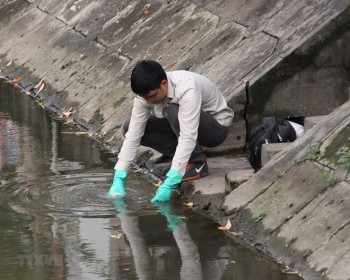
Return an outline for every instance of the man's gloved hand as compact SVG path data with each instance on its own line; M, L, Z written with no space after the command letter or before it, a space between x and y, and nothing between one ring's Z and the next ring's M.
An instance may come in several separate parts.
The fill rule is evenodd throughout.
M151 200L152 203L159 201L167 201L171 198L173 191L177 186L177 185L181 183L182 177L178 171L174 169L170 169L168 173L166 175L166 179L161 186L157 189L156 194Z
M124 200L124 197L118 197L114 199L113 203L116 209L119 213L124 213L127 209L126 204Z
M108 196L112 198L119 197L124 197L126 193L124 187L125 178L126 178L128 174L129 173L123 170L116 170L115 173L113 183L108 193Z
M170 202L155 202L154 204L159 208L158 212L165 216L167 220L167 223L169 230L174 231L180 227L183 222L179 216L174 213L171 205Z

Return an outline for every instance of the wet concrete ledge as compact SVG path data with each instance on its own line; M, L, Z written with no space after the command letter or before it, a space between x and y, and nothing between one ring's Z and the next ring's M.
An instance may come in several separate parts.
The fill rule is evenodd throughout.
M138 1L80 0L76 1L42 0L0 1L0 35L3 39L0 45L0 75L33 98L43 107L55 112L60 120L75 122L92 137L102 142L113 152L117 153L122 141L119 129L122 122L130 113L133 95L129 86L130 70L139 59L147 58L159 60L168 69L187 69L206 75L218 85L237 114L227 141L217 149L208 150L211 176L194 182L193 186L183 186L188 199L209 215L221 223L230 218L234 225L227 234L238 236L288 265L306 278L348 279L348 267L344 264L349 257L347 245L349 236L346 215L349 204L345 197L349 182L349 172L325 160L330 158L327 147L336 153L349 139L344 136L342 143L334 143L334 135L348 135L349 103L345 103L348 99L350 61L346 50L349 43L349 0L291 1L279 0L225 1ZM232 181L226 174L230 172L252 172L243 150L246 136L263 115L292 115L308 116L329 115L322 123L275 157L259 172L226 196L225 183ZM148 162L147 152L140 150L139 164ZM321 151L313 157L309 147ZM318 234L314 241L308 237ZM308 211L319 215L303 214Z

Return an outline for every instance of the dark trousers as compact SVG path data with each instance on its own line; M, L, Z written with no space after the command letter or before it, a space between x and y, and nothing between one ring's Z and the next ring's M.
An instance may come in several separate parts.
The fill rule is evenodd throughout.
M170 104L166 109L166 118L157 118L155 115L151 114L146 125L144 134L141 140L141 145L151 148L167 156L172 157L174 156L176 148L178 144L178 140L180 129L178 117L179 106L176 104ZM200 120L198 130L198 136L197 143L190 157L190 161L194 162L203 160L203 152L200 146L209 147L215 147L219 145L224 141L228 134L228 127L221 125L208 113L201 111L200 116ZM129 119L123 123L123 134L125 135L128 130L130 119Z

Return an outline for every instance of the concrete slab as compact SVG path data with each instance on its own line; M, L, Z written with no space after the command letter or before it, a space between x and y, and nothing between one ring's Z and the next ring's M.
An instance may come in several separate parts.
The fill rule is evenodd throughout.
M219 17L208 12L197 12L191 16L191 17L180 22L167 34L162 37L157 43L146 52L146 56L157 58L162 64L166 66L180 60L195 46L215 30L219 21Z
M317 197L285 224L281 228L276 237L286 239L287 243L292 241L289 247L291 250L300 251L308 251L313 252L323 247L349 222L350 210L350 184L345 182L341 182L333 186L326 192ZM345 239L350 242L350 235ZM328 262L325 259L321 262ZM319 266L319 270L323 266Z
M75 89L76 81L81 80L85 81L86 86L87 77L88 73L93 69L92 65L98 64L99 59L106 49L98 43L91 41L85 44L81 44L85 39L79 34L75 32L70 35L77 40L77 49L79 49L79 53L75 53L77 52L67 54L56 64L50 69L50 74L46 80L51 84L55 84L55 86L60 91L67 90L72 84L75 86L71 87ZM96 81L89 84L91 85L96 83ZM74 96L77 97L76 92L74 92Z
M147 3L140 1L132 1L123 9L119 11L115 14L113 18L109 19L103 26L97 39L101 43L106 46L116 45L121 44L124 40L138 31L140 26L147 24L151 17L157 16L157 12L159 13L164 5L164 1L156 0L157 1L152 1L150 9L151 13L144 13L144 8Z
M247 205L246 209L250 210L253 215L263 212L264 216L262 220L262 225L271 232L277 229L281 226L296 213L300 211L304 207L328 186L321 174L326 171L319 165L317 165L311 162L306 162L293 168L286 173L274 183L262 194L253 201Z
M250 0L249 2L241 1L222 0L220 1L205 1L205 7L214 13L219 14L223 23L231 22L233 18L238 23L249 28L250 29L249 33L253 33L260 32L265 25L265 23L275 15L282 9L283 9L288 1L272 0L267 1L263 2L259 0Z
M49 14L53 14L60 11L60 10L64 10L67 5L68 5L70 1L51 0L43 0L38 4L38 8L43 11Z
M25 12L20 14L15 17L12 17L10 22L4 28L0 30L0 36L3 38L8 38L5 40L3 40L0 46L0 53L6 53L10 50L16 50L18 51L22 49L19 44L16 49L15 46L21 42L24 35L28 35L41 27L44 21L47 17L47 13L44 12L36 8L29 8ZM19 55L16 56L19 57Z
M56 3L62 7L60 12L56 17L67 25L71 27L74 27L78 23L83 20L91 16L96 8L102 4L97 1L91 0L82 0L78 1L73 1L60 3Z
M342 181L317 197L303 209L282 226L277 235L277 239L282 241L282 247L285 243L285 252L279 255L288 257L291 263L295 264L300 268L305 267L304 260L312 270L318 272L319 275L328 279L348 279L349 272L346 265L349 260L349 240L350 236L349 231L349 218L350 205L348 199L350 188L349 182ZM305 275L306 279L309 276ZM270 242L268 241L268 247Z
M251 168L249 169L239 170L235 170L230 172L225 175L225 187L227 192L230 192L235 189L240 185L242 184L251 178L254 174L254 170Z
M119 126L126 118L130 116L130 110L132 107L132 99L134 96L131 92L128 78L130 75L129 71L124 70L123 74L117 79L106 79L104 75L111 69L107 68L102 71L93 70L86 75L86 80L81 82L75 90L79 93L84 93L81 97L82 102L79 115L85 120L89 122L94 122L93 117L98 110L103 117L100 122L102 134L106 134L109 130ZM116 68L115 71L122 71L127 64L124 60L120 60L118 64L114 63L113 66L118 66L121 68ZM85 83L91 84L90 88L86 89ZM89 96L89 98L84 97L84 95ZM96 84L92 84L94 80ZM81 91L85 88L85 92Z
M348 279L350 274L350 268L349 264L350 260L350 242L349 238L350 234L350 226L346 225L338 231L335 235L326 237L319 248L310 255L307 260L312 268L313 268L317 271L323 271L324 276L330 279Z
M246 32L247 28L241 25L234 22L230 22L221 26L220 26L214 30L200 42L181 59L175 66L175 68L180 69L188 69L191 71L199 72L204 68L199 66L205 61L208 67L206 68L215 66L215 56L219 55L228 49L232 49L243 40Z
M17 17L18 13L21 13L24 9L28 7L28 3L24 1L20 0L16 0L14 1L1 1L0 4L0 30L6 27L9 23L14 21Z
M318 116L308 117L305 118L304 126L304 130L306 131L310 129L316 124L323 120L324 119L326 115L322 116Z
M98 36L103 29L105 24L113 18L117 21L116 15L120 14L120 13L130 5L130 1L126 0L115 1L105 0L99 0L99 5L95 7L91 16L80 18L78 23L75 25L75 29L80 32L86 36ZM70 17L66 19L69 21ZM63 16L68 16L67 14Z
M174 62L180 60L180 56L176 56L175 60L168 62L162 59L161 51L158 48L164 44L169 47L169 53L175 52L173 51L184 47L177 44L185 43L188 39L186 34L195 33L191 31L196 29L196 23L193 23L194 25L191 30L183 30L182 26L192 17L196 10L196 6L185 1L179 1L168 5L164 5L158 9L152 5L150 8L152 16L149 15L149 18L146 23L141 25L135 30L132 36L129 35L121 44L113 46L121 49L123 54L130 58L134 58L152 57L159 60L165 67ZM181 40L177 40L177 29L182 29ZM162 26L162 28L157 29L157 33L151 28L154 26ZM187 51L185 48L181 51ZM207 29L211 29L208 25ZM176 67L172 67L173 70Z
M231 47L219 55L212 58L212 60L203 62L197 69L199 72L211 78L223 92L225 96L228 100L233 97L233 93L227 85L233 80L240 80L271 55L277 42L277 39L263 33L259 33L248 37L240 42L240 43ZM253 47L254 45L260 47Z
M263 144L261 148L261 160L262 166L266 164L273 156L274 155L279 152L282 151L287 148L290 144L291 143L270 143L268 144Z

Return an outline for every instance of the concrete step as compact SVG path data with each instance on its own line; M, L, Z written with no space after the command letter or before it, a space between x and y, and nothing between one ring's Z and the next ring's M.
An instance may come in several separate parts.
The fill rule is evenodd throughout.
M254 171L251 166L247 157L243 156L218 156L216 157L208 157L207 162L208 162L209 172L210 176L205 177L191 182L194 187L194 193L199 192L203 195L222 194L222 195L226 194L236 187L242 183L246 181L253 175ZM185 183L181 184L184 185Z
M262 145L261 154L261 161L263 167L276 153L277 153L287 148L291 143L289 142L286 142L282 143L274 143L264 144Z
M306 131L310 129L315 125L324 119L327 115L320 115L322 116L318 116L306 117L304 123L304 131Z
M254 174L255 173L253 169L251 168L252 169L235 170L225 174L225 185L226 193L228 193L232 191L240 185L242 184L252 177Z

